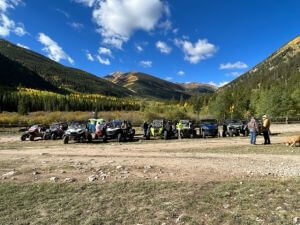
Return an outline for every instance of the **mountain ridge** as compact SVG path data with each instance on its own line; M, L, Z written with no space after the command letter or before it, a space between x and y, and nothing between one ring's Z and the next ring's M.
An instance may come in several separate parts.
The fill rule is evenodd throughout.
M145 73L139 72L130 72L124 73L120 72L116 72L106 76L104 78L116 84L127 88L131 90L140 96L147 97L152 97L164 99L173 99L171 98L180 99L181 97L186 98L190 97L196 94L213 93L216 89L208 84L202 84L195 82L190 84L184 83L175 83L161 79L157 77Z

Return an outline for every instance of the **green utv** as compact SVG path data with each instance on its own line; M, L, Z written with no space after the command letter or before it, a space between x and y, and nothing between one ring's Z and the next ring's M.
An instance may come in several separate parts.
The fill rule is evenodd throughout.
M195 127L195 123L193 121L189 120L180 120L179 123L182 124L181 133L181 137L184 138L194 138L198 135L197 134Z
M155 138L162 138L165 140L175 137L176 133L176 128L174 128L172 121L158 120L153 120L153 121L150 125L147 132L146 139L149 140L151 136Z

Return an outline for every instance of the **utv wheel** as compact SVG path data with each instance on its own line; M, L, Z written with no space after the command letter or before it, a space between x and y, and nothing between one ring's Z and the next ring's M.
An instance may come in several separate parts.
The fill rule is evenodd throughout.
M120 142L122 141L122 134L120 132L117 136L117 141Z
M63 138L63 142L64 144L68 144L69 141L69 137L68 136L64 136Z
M92 141L92 135L90 134L88 134L87 137L88 142L91 143Z
M42 138L44 140L48 140L48 135L44 134Z
M168 132L166 131L164 131L164 140L167 140L168 138Z
M56 134L52 134L51 137L52 140L56 140L57 138Z
M107 141L107 136L104 135L103 138L103 142L106 143Z
M150 135L147 135L146 138L146 140L150 140Z
M230 137L233 137L233 131L230 131L228 132Z
M30 141L34 141L34 135L30 135L29 138Z
M193 139L194 138L194 134L190 134L190 138Z
M26 135L22 135L21 137L21 141L25 141L26 139Z
M134 139L134 135L132 135L134 134L130 135L129 140L131 143Z

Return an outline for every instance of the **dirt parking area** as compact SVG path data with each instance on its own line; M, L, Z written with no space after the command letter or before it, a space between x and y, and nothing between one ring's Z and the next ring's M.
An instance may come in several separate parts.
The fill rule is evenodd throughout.
M21 142L18 134L6 134L0 136L0 175L3 182L12 180L16 182L39 182L50 181L50 177L58 182L68 181L81 182L106 182L116 180L147 180L151 179L169 181L191 181L204 182L224 180L232 178L259 176L292 177L300 176L300 147L290 148L284 145L286 138L291 135L300 133L300 125L274 125L272 128L271 145L262 145L263 139L260 135L257 140L257 145L251 146L247 137L219 138L172 140L167 141L159 140L137 140L132 143L122 143L110 142L105 144L100 142L88 143L71 143L65 146L61 140L53 141L47 141Z

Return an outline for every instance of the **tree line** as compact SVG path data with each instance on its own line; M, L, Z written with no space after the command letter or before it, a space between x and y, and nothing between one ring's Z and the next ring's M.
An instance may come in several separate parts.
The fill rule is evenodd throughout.
M140 105L135 101L131 99L124 99L112 97L107 97L99 95L91 94L76 94L64 95L58 94L51 92L46 91L42 91L31 89L22 88L14 91L6 89L2 89L0 92L0 111L17 112L21 114L25 114L30 112L41 111L92 111L96 110L101 111L137 111L140 109Z

